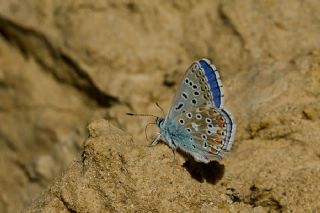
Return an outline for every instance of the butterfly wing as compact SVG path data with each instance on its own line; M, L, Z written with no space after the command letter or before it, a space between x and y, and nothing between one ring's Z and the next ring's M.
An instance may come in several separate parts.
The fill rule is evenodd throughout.
M175 122L181 125L182 128L186 129L189 134L188 143L192 146L183 147L179 147L184 151L190 154L198 161L204 162L206 163L213 159L218 159L222 158L225 151L229 151L232 147L233 139L235 131L235 126L233 120L232 115L224 109L220 109L206 105L202 105L197 107L193 107L189 108L185 114L181 113L175 118Z
M193 63L188 69L181 82L176 94L175 98L174 98L169 112L167 118L175 118L178 114L183 113L188 109L195 106L203 105L207 105L214 106L218 108L223 108L223 89L219 74L216 70L215 66L211 64L208 59L202 59Z
M190 154L198 161L206 163L215 158L221 158L224 152L230 150L232 145L235 131L235 126L233 122L232 115L223 108L223 90L219 75L215 68L208 59L201 59L192 64L181 81L180 86L173 101L172 105L165 122L169 124L173 121L180 125L183 129L187 130L188 134L183 134L183 138L176 138L180 149Z

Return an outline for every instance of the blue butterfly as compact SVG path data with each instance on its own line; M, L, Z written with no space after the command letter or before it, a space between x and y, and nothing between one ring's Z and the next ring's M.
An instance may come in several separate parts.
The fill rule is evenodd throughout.
M230 151L232 145L235 132L235 125L231 114L227 110L223 108L223 89L219 74L216 70L215 66L211 64L208 59L200 59L192 64L181 81L180 86L172 103L171 108L168 114L165 118L160 117L156 117L156 125L160 128L160 132L156 138L152 143L153 146L161 139L172 149L174 154L177 149L181 150L190 155L198 162L207 163L215 159L221 159L226 151Z

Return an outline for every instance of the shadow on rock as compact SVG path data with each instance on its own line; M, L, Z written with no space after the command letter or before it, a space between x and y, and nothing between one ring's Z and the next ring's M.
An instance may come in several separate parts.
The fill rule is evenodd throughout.
M212 161L207 164L194 161L193 159L188 159L183 165L184 168L189 172L192 177L193 178L202 183L205 179L208 183L215 184L223 177L225 168L224 165L223 165L216 161Z

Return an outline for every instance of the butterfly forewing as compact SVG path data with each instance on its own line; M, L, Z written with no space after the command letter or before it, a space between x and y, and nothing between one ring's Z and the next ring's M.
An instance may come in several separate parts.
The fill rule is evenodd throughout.
M213 100L213 94L211 91L210 85L204 70L198 60L197 62L193 63L187 71L182 80L176 94L175 98L174 98L169 112L167 118L174 118L181 113L184 113L188 109L193 106L206 105L214 106L215 104Z
M201 68L204 73L206 77L207 82L206 80L207 85L210 89L211 94L212 96L212 100L214 104L214 106L221 109L223 108L224 100L224 95L222 83L220 79L220 75L219 74L217 70L216 72L216 68L213 64L212 65L208 59L202 59L197 62L201 65Z

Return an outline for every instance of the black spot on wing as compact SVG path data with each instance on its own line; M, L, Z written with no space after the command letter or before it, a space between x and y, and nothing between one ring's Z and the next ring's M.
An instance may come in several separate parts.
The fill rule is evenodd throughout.
M183 103L179 103L175 108L176 111L182 110L180 109L185 105Z

